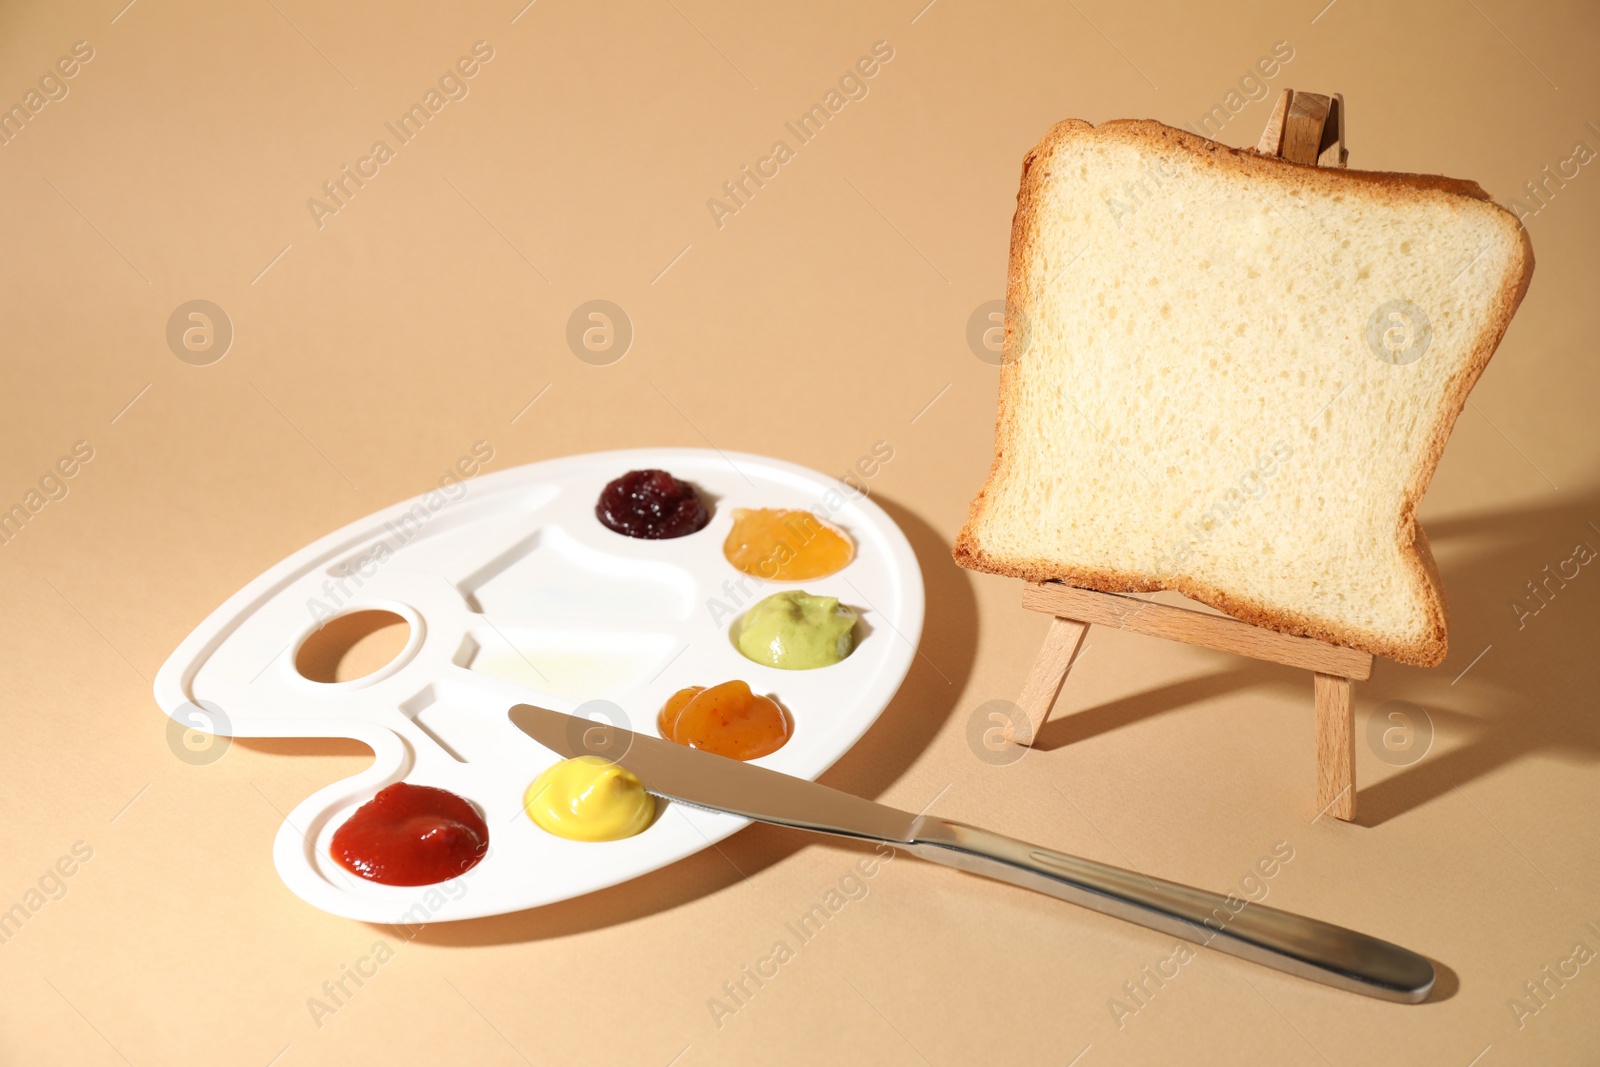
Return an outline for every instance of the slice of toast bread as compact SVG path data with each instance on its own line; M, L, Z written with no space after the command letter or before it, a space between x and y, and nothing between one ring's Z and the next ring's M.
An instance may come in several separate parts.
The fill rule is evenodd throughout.
M1447 648L1444 594L1416 512L1456 419L1527 289L1535 263L1525 230L1474 183L1441 177L1312 167L1225 146L1153 121L1066 122L1055 125L1025 158L1011 240L1005 339L994 462L954 547L956 562L976 570L1116 592L1172 589L1254 624L1428 667L1443 661Z

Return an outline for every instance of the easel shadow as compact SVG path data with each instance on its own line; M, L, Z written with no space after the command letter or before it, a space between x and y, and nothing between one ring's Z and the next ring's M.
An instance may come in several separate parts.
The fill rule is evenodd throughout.
M1591 762L1600 759L1600 723L1591 697L1600 683L1596 636L1600 634L1600 556L1577 568L1577 577L1562 578L1559 569L1581 541L1591 553L1600 552L1600 490L1588 489L1559 504L1506 510L1425 524L1440 564L1449 605L1451 651L1447 662L1430 672L1378 660L1372 680L1357 688L1357 697L1369 710L1395 698L1418 704L1432 717L1436 733L1442 725L1467 739L1447 750L1434 753L1358 794L1358 823L1372 827L1420 807L1524 757L1551 754ZM1538 611L1518 617L1516 602ZM1530 581L1540 588L1542 600L1528 590ZM1365 741L1358 723L1358 744Z
M1448 603L1451 651L1445 664L1426 670L1377 659L1371 680L1356 684L1358 750L1366 745L1366 720L1387 701L1403 700L1425 709L1436 732L1467 738L1357 792L1357 824L1372 827L1418 808L1527 755L1555 753L1592 761L1600 758L1600 721L1582 695L1600 689L1600 662L1595 637L1600 634L1600 557L1581 567L1576 578L1562 578L1556 569L1581 541L1600 553L1600 491L1589 490L1560 503L1441 520L1424 524L1439 563ZM1239 658L1235 667L1210 675L1175 682L1046 721L1033 747L1053 750L1199 702L1253 687L1269 686L1301 693L1310 715L1310 685L1305 671ZM1527 582L1545 583L1550 574L1543 608L1528 590ZM1520 620L1510 604L1517 599L1539 612ZM1362 763L1374 753L1358 752Z
M1304 673L1283 666L1239 658L1238 665L1217 673L1171 683L1069 714L1056 714L1041 727L1033 748L1046 751L1061 748L1212 698L1261 685L1296 686L1304 690L1309 705L1311 686ZM1066 685L1072 685L1070 673Z

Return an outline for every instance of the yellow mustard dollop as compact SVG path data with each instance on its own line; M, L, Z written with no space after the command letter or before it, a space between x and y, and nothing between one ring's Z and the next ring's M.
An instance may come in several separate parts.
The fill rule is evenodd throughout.
M558 836L579 841L611 841L636 835L649 826L655 816L655 801L635 775L619 765L593 754L560 761L545 770L526 790L523 806L531 819L543 829Z

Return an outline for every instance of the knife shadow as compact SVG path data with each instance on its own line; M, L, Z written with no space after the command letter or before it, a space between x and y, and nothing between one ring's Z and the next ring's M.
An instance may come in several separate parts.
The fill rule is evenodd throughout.
M913 547L924 581L927 610L917 655L898 693L866 735L818 780L830 786L868 798L878 797L904 774L941 729L965 689L973 667L977 645L977 607L972 576L951 560L951 543L924 519L903 506L875 495L874 499L899 524ZM807 847L822 847L862 856L872 854L873 845L755 823L726 839L666 867L598 892L520 912L413 928L366 924L403 939L452 948L532 942L591 931L670 911L731 888ZM873 639L904 640L890 625L875 626Z
M1460 980L1456 972L1436 958L1428 957L1435 970L1435 983L1429 995L1421 1004L1427 1005L1440 1003L1452 999L1460 990Z

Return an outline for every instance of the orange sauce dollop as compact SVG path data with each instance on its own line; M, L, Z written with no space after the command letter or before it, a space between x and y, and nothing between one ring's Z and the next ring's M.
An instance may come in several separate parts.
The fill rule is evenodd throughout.
M673 694L661 709L658 726L662 737L679 744L740 760L754 759L770 754L783 746L792 734L792 727L788 716L775 700L754 694L746 682L735 680L710 687L688 687Z
M805 581L832 574L850 563L854 555L854 546L843 531L808 511L795 509L741 509L734 509L732 527L724 545L724 554L733 566L744 573L772 581Z

